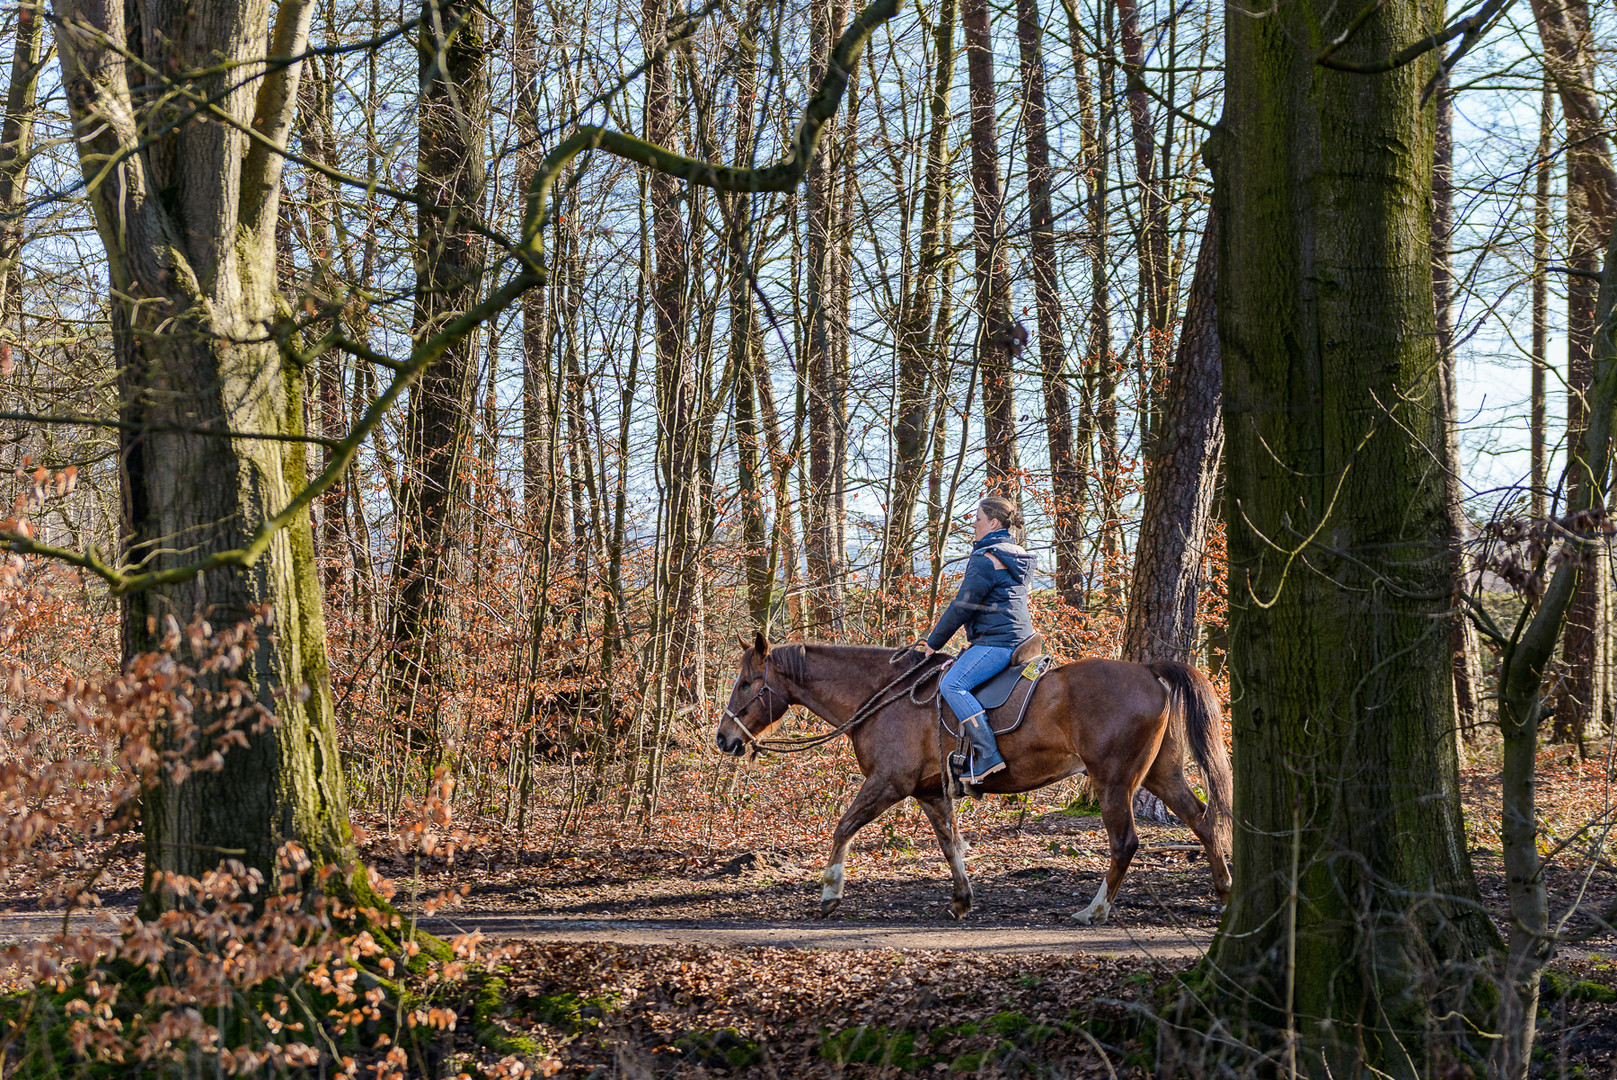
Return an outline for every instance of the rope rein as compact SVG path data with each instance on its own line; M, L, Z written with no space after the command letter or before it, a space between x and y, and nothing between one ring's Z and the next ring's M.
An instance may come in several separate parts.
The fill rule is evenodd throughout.
M739 716L726 708L725 714L756 750L783 754L807 751L825 745L850 732L891 704L906 696L916 705L923 706L938 698L936 689L927 699L916 696L923 686L937 678L945 667L941 664L927 665L924 660L920 665L900 674L873 693L848 720L829 731L812 736L787 739L766 739L753 735L740 720ZM770 661L767 657L764 685L739 711L744 712L763 694L785 697L769 685ZM905 647L892 654L888 663L895 666L914 650Z

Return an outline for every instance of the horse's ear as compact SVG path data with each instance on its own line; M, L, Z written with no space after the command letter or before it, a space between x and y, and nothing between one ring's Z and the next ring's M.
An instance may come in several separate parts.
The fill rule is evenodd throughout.
M757 630L755 634L753 645L755 651L755 655L760 659L767 657L770 648L769 643L762 630Z
M744 635L738 632L736 636L740 647L744 650L750 647L751 643L748 642Z

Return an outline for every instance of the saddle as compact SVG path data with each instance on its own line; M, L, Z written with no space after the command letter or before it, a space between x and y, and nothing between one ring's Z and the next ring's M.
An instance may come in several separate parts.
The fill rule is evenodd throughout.
M1044 651L1044 637L1036 632L1017 646L1006 669L974 689L972 693L985 710L985 716L997 736L1008 733L1020 726L1037 683L1051 666L1051 659ZM949 713L958 727L959 720L950 708Z

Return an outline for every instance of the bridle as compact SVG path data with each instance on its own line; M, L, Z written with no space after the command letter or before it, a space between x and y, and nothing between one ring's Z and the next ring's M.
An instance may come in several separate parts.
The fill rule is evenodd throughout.
M766 695L783 700L788 710L793 703L769 684L773 670L771 657L765 656L763 685L734 712L727 704L720 718L731 720L755 755L760 752L790 753L806 751L825 745L850 732L889 705L907 695L914 704L925 706L931 699L923 700L915 696L921 687L942 673L946 664L927 664L924 660L909 670L901 673L874 692L854 713L849 719L831 730L812 736L790 739L764 739L752 733L739 717ZM895 652L888 662L896 666L913 648L907 647ZM738 673L737 686L741 683Z

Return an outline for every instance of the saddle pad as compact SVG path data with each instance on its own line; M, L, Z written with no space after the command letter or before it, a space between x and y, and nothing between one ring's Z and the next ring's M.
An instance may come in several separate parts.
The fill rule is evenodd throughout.
M1027 664L1011 668L990 680L988 684L978 687L973 693L984 706L986 718L996 735L1004 734L1018 726L1023 718L1031 696L1043 675L1053 666L1047 656L1040 656ZM996 704L990 704L983 696L985 690L1001 683L1007 688ZM952 708L940 698L940 705L957 726L960 718L954 716Z
M1020 680L1033 678L1040 672L1045 657L1041 656L1035 658L1025 665L1009 667L970 692L981 703L985 710L995 709L1005 704Z

